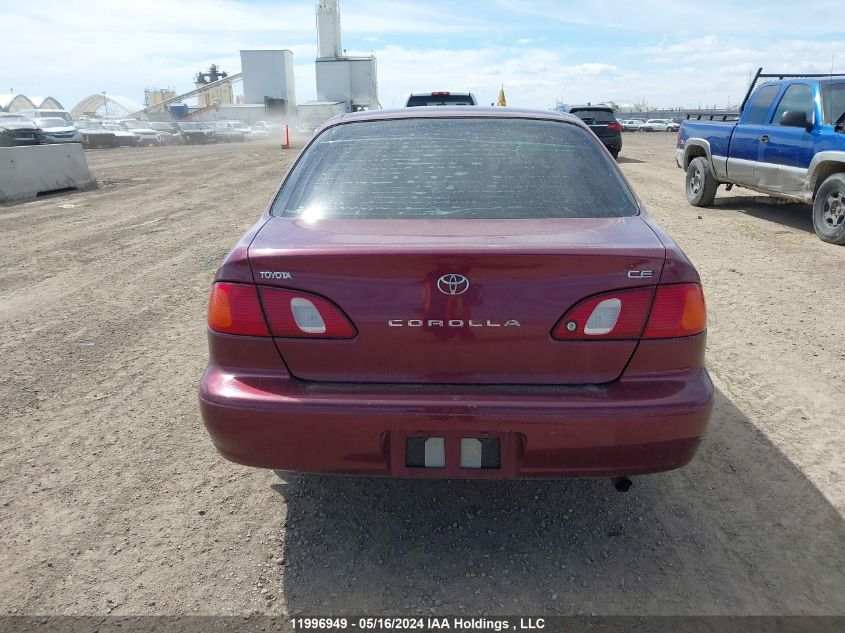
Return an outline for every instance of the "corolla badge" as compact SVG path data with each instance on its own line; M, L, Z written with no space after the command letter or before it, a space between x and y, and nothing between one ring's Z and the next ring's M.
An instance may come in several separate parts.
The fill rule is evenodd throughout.
M460 295L466 292L469 288L469 281L467 277L459 274L447 274L438 278L437 283L437 288L443 293L449 295Z

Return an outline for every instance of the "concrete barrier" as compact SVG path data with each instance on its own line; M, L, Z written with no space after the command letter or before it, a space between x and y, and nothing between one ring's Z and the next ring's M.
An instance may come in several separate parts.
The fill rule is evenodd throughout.
M96 182L89 170L82 145L78 143L67 143L17 147L0 147L0 203L20 202L33 199L39 194L52 191L67 189L88 189L96 186Z

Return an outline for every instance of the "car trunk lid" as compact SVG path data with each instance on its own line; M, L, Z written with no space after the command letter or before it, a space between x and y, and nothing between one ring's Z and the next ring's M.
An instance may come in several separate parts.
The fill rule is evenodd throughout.
M551 338L551 329L568 309L588 296L610 291L653 285L662 270L666 250L640 217L524 220L390 220L332 219L310 223L303 219L274 217L260 230L248 252L256 284L313 293L334 302L354 324L358 335L346 340L276 337L276 344L291 373L308 381L387 383L522 384L591 384L612 381L621 374L637 345L637 340L562 341Z

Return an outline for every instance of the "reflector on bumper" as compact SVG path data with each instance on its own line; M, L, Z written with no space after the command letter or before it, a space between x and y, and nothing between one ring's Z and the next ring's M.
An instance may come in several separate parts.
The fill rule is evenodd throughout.
M425 468L443 468L445 465L445 447L444 438L436 437L434 438L428 438L425 442Z
M409 468L443 468L445 465L445 442L443 437L407 437L405 444L406 451L405 462L405 466Z
M482 468L482 446L480 440L473 438L461 438L461 468Z

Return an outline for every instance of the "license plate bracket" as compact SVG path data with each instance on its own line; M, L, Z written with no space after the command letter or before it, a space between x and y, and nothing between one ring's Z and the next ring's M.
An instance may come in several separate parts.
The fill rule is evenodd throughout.
M473 431L418 430L414 431L391 431L390 436L390 470L392 475L416 477L513 478L518 470L518 433L496 433Z

